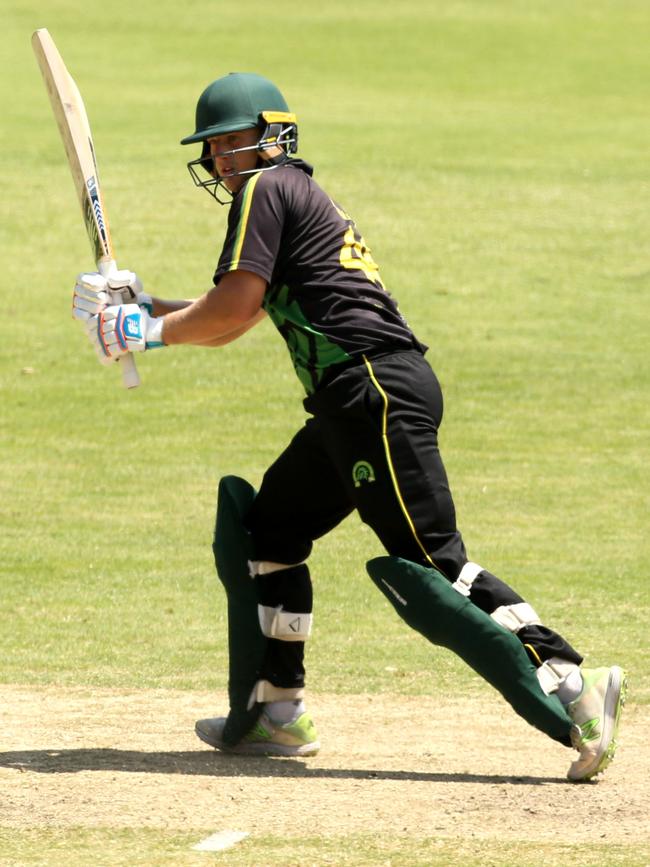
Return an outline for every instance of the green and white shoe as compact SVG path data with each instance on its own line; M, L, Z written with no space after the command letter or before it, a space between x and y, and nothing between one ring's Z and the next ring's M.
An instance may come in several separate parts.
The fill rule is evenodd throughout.
M580 753L579 758L571 764L567 776L571 781L580 781L589 780L604 770L613 759L617 745L616 740L621 711L625 699L627 684L625 672L618 665L610 668L582 669L583 687L580 697L566 706L567 712L578 728L572 736L573 745Z
M315 726L309 714L303 712L295 721L281 724L275 722L263 711L260 718L247 735L235 746L226 745L222 739L226 718L221 717L198 720L195 725L195 732L202 741L218 750L232 754L278 756L291 757L316 755L320 747Z

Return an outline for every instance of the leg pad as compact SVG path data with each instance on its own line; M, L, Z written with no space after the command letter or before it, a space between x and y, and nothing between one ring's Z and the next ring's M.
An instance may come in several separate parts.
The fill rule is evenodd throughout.
M267 646L267 639L261 632L258 617L258 598L255 582L249 573L248 562L252 555L251 539L243 521L256 495L255 489L246 481L235 476L226 476L219 482L217 510L213 547L216 569L227 595L229 667L228 687L230 710L223 734L223 742L233 747L248 733L259 717L262 706L254 701L249 709L249 700L259 678Z
M555 740L569 746L572 722L558 698L544 693L537 678L536 670L516 636L496 623L492 618L459 592L437 571L396 557L379 557L368 562L367 568L371 578L407 623L434 644L446 647L458 655L480 675L500 692L518 714L531 724Z

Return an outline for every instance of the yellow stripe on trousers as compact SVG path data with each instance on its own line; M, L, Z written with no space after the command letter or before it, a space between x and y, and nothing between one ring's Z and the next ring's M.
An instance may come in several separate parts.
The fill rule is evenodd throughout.
M435 564L419 538L417 532L402 496L394 466L392 459L387 429L388 417L388 397L378 381L370 362L364 354L363 358L372 382L382 398L383 402L382 427L382 439L386 458L396 496L403 514L418 546L431 566L437 568Z
M543 662L536 650L532 645L526 643L523 645L534 657L540 667L543 665Z

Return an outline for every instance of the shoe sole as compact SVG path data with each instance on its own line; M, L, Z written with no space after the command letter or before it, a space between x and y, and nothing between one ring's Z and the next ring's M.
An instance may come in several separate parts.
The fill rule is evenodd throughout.
M625 704L627 693L627 675L621 668L614 666L611 672L605 699L605 710L604 741L608 744L594 767L573 781L577 782L586 781L592 779L607 768L614 758L617 747L617 736L622 708Z
M213 748L228 754L285 757L304 757L316 755L320 748L320 742L316 741L308 744L298 745L285 745L268 742L247 742L243 741L231 747L222 742L211 739L195 725L195 732L199 739Z

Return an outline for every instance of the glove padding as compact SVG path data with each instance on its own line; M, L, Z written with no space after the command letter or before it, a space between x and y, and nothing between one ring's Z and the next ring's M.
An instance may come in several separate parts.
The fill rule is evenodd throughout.
M76 319L86 323L90 318L99 314L106 308L112 304L134 302L146 308L148 313L152 312L152 297L143 291L143 284L134 272L127 270L113 271L110 276L106 277L96 272L79 274L74 288L72 316Z
M162 337L163 317L155 318L151 317L146 309L135 304L129 304L108 306L87 320L86 329L90 340L94 347L101 363L108 364L129 352L139 352L165 346Z

